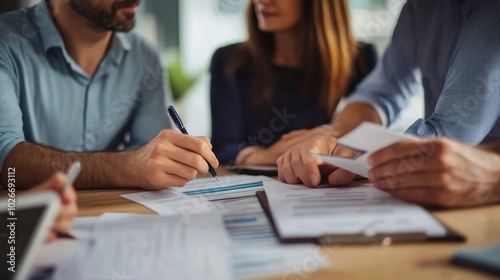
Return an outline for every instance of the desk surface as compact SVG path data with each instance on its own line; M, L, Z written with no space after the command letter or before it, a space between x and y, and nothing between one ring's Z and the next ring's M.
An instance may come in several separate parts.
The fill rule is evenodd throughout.
M299 280L320 279L411 279L420 280L424 279L437 280L488 279L498 279L492 275L454 266L449 263L454 250L458 247L463 246L479 247L500 241L500 205L454 210L440 210L432 212L437 218L467 238L466 243L436 243L393 245L387 247L377 246L322 246L319 250L329 258L330 266L326 269L311 274L281 276L274 279ZM78 191L79 216L97 216L107 212L120 212L153 214L154 212L138 204L123 198L119 195L140 191L138 190L89 190L85 191ZM314 261L305 260L303 269L297 270L307 272L309 268L315 266Z

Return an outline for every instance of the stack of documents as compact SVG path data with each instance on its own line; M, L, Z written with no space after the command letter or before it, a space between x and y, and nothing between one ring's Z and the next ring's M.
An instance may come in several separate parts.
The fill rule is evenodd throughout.
M191 215L188 223L182 215L161 216L155 215L116 214L105 214L98 219L90 239L82 242L71 260L57 270L53 279L184 279L233 279L231 271L228 265L229 251L229 240L219 215L207 213Z
M222 216L227 231L232 242L231 251L231 261L232 271L235 278L252 278L262 276L284 275L303 266L305 260L314 260L317 268L326 266L326 261L318 252L314 245L301 245L285 246L279 242L274 231L256 197L255 192L264 190L264 182L275 180L264 176L255 176L238 175L234 176L220 177L220 182L216 182L211 178L194 180L184 187L177 189L168 189L152 192L143 192L125 195L123 197L133 200L153 210L162 215L168 215L174 212L181 213L186 220L194 213L204 211L217 213ZM175 210L180 200L183 205L193 206Z
M377 242L388 240L406 242L411 241L441 240L460 241L462 238L446 228L420 206L407 203L393 197L389 194L376 189L373 185L367 184L352 187L334 188L326 186L314 188L308 188L302 185L290 185L275 181L265 181L265 190L271 214L281 241L287 242L348 243L358 243Z

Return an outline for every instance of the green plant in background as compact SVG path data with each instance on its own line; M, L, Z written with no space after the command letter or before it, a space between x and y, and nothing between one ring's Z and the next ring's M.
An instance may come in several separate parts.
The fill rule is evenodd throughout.
M182 64L180 54L178 50L174 50L169 53L166 68L168 72L168 77L171 88L174 101L178 101L182 99L191 88L194 85L201 75L202 74L191 75L186 72Z

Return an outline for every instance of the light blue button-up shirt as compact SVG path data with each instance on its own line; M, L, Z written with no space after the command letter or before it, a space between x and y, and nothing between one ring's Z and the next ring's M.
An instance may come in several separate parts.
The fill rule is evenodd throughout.
M372 73L357 89L347 101L348 103L359 102L370 104L379 109L381 118L386 120L389 125L396 120L400 112L407 104L411 96L417 92L419 84L422 84L425 92L425 119L417 120L406 132L423 137L445 137L471 144L475 144L500 140L500 0L414 0L407 2L403 9L394 33L392 41L383 58Z
M33 7L0 16L0 169L13 146L23 141L37 143L68 151L114 151L121 145L132 148L146 144L161 130L170 127L166 112L166 97L161 66L157 53L142 40L133 34L115 33L106 55L94 76L90 78L68 54L64 46L64 42L49 13L45 1Z

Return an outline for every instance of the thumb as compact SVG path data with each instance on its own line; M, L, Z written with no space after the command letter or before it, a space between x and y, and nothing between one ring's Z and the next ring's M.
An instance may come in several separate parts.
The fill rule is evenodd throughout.
M356 174L353 173L343 169L337 169L328 176L328 182L330 185L337 186L345 186L349 184L355 179L356 175Z

